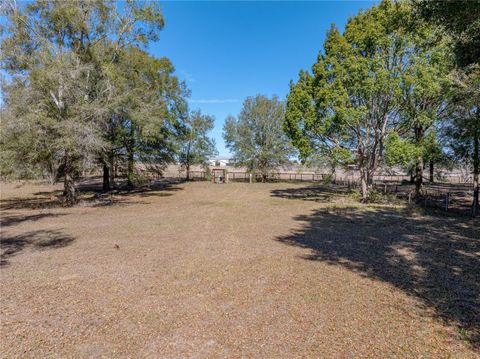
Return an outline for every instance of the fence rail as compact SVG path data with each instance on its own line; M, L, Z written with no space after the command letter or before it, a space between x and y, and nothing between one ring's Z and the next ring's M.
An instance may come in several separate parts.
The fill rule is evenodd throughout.
M376 189L380 193L393 195L407 200L411 202L414 201L423 207L438 208L446 211L459 213L468 215L472 213L473 191L473 183L428 183L426 180L423 189L421 199L414 199L415 185L409 183L410 177L403 175L378 175L373 177L373 182L372 187ZM251 178L250 172L242 171L228 171L228 181L233 182L248 182L251 180L257 181L280 182L307 182L316 183L330 181L337 185L341 185L351 188L357 188L359 185L359 177L347 176L332 178L328 174L280 172L270 174L265 178L258 174L253 174ZM190 171L190 180L209 180L207 171ZM174 178L185 178L185 172L174 175L164 176Z
M391 194L407 200L411 202L415 201L419 206L426 208L434 208L463 215L472 215L473 193L473 186L465 184L425 184L422 189L422 196L415 199L415 185L391 184L378 182L374 182L373 186L377 191L386 195Z
M264 180L269 181L284 181L313 182L330 181L338 184L355 186L359 184L360 180L359 176L353 176L349 175L332 177L331 175L322 173L303 172L277 172L268 174L266 178L262 178L261 174L253 174L253 180L260 181ZM407 186L410 181L410 176L404 175L374 175L372 180L374 184L378 183L398 186L400 185ZM425 178L425 187L446 191L449 191L453 184L456 189L468 191L472 189L472 182L445 182L430 184ZM250 178L250 172L246 171L227 171L230 181L248 181ZM201 170L194 170L190 172L190 179L197 180L209 180L207 171ZM185 171L164 173L164 178L186 178Z

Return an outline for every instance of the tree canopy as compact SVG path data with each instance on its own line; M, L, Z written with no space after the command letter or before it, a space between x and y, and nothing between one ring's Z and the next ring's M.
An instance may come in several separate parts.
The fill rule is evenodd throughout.
M179 162L186 170L186 177L188 181L190 178L190 167L193 165L205 165L208 159L214 156L218 153L215 147L215 142L212 138L208 137L208 132L213 129L215 120L213 116L203 115L200 110L190 112L188 119L186 120L184 132L181 142L181 147L179 155Z
M408 13L404 4L393 5L387 1L350 19L343 34L334 26L329 30L324 46L324 52L319 54L316 62L312 67L312 74L301 70L297 84L292 83L287 102L285 130L303 157L327 147L330 152L336 150L355 157L361 177L363 198L367 199L367 188L378 165L382 160L384 143L389 128L398 118L401 93L400 86L405 67L406 40L397 30L398 23L402 16Z
M444 105L442 94L448 84L449 63L448 54L448 39L437 33L437 29L425 23L417 24L413 31L410 26L414 20L410 4L385 1L351 18L342 34L334 25L330 30L324 44L324 51L319 54L311 72L300 71L298 82L292 83L287 100L285 130L304 158L320 152L340 153L345 160L353 156L360 172L363 199L367 198L368 188L379 165L384 161L386 140L392 131L400 131L403 137L410 133L415 139L415 146L422 146L425 130L429 128L437 118ZM410 155L420 154L416 162L423 170L423 151L409 151ZM405 140L396 141L392 138L389 142L390 148L397 145L407 149ZM397 158L404 162L404 156ZM393 155L388 159L393 162Z
M421 1L415 0L414 3L419 11L419 13L423 20L429 21L442 26L453 36L455 43L454 50L456 57L457 63L460 67L464 67L475 64L479 64L480 58L480 2L475 0L471 1L462 1L452 0L434 1L436 0Z
M4 4L7 19L1 44L1 66L10 79L3 85L4 103L2 111L1 146L6 155L2 163L2 174L36 175L47 172L53 180L59 175L64 176L64 190L66 201L70 205L76 202L75 177L82 171L98 163L103 164L105 189L109 189L116 167L126 165L128 184L133 184L134 161L140 160L158 166L174 159L178 147L177 138L182 127L182 113L188 111L184 97L188 95L186 87L173 74L174 68L168 59L156 59L142 49L149 41L157 41L165 20L156 2L130 1L119 4L109 0L94 1L39 1L19 4L13 1Z
M269 174L280 166L288 163L289 159L293 152L290 142L283 131L284 115L285 108L283 103L275 95L271 98L261 95L254 97L249 97L245 99L241 112L237 118L230 116L225 120L224 129L224 137L227 147L232 151L233 155L232 159L235 164L247 167L249 171L260 174L263 180L266 180Z

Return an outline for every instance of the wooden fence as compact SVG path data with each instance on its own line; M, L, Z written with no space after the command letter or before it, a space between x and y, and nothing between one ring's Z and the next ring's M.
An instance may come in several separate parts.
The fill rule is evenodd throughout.
M331 178L334 183L346 184L349 183L353 184L360 181L358 173L353 174L347 173L335 176L332 179L330 174L307 172L277 172L275 173L270 173L267 178L267 181L282 181L315 182L323 181L328 178ZM373 182L392 183L396 184L408 182L410 181L410 176L406 175L391 175L384 174L380 175L374 175ZM244 171L232 170L232 168L226 168L229 175L229 180L234 181L248 181L250 176L250 172ZM190 178L194 180L207 180L207 172L203 170L194 170L190 172ZM163 174L167 178L185 178L186 174L185 171L176 171ZM471 184L471 181L463 181L458 177L446 177L446 182L454 184ZM261 180L260 175L254 175L253 180ZM424 182L428 182L427 177Z
M472 213L473 191L473 187L471 183L437 183L431 184L426 181L423 187L423 196L419 199L415 199L415 185L406 182L410 180L410 176L400 175L378 175L373 177L373 187L379 192L386 195L393 195L411 202L415 201L419 205L423 207L435 208L464 215L469 215ZM270 174L267 178L267 182L304 182L319 183L327 180L327 174L304 173L279 172ZM351 176L344 176L331 179L334 184L351 188L359 188L359 178ZM250 182L250 172L242 171L228 171L228 181L233 182ZM190 171L190 179L204 181L209 179L206 171ZM251 180L258 181L262 181L261 175L253 175ZM179 174L173 178L185 178L185 174Z
M273 173L268 175L266 180L270 182L296 181L301 182L319 182L324 180L324 174L304 173L296 173L281 172L277 173ZM245 172L229 171L228 173L229 181L238 182L250 182L250 172ZM193 180L207 180L207 171L190 171L190 178ZM257 174L252 176L253 181L262 181L261 175ZM177 176L168 176L173 177L177 178ZM184 173L181 177L185 177Z
M270 182L321 182L330 177L332 182L341 184L354 183L359 182L359 178L352 176L339 176L331 178L330 174L314 173L282 172L275 173L271 173L267 176L266 180ZM400 175L379 175L373 177L374 181L395 182L402 182L410 179L410 176ZM244 171L228 171L229 181L243 181L248 182L250 178L250 172ZM190 178L193 180L207 180L207 171L190 171ZM184 172L180 172L174 175L169 174L165 177L181 178L186 176ZM262 181L262 177L258 174L253 174L253 180L258 181Z
M374 182L373 187L379 192L386 195L391 194L404 199L411 203L415 202L422 207L439 209L445 211L465 215L472 215L473 191L473 186L470 184L424 184L422 191L422 196L419 198L415 198L415 185L391 184L384 182Z

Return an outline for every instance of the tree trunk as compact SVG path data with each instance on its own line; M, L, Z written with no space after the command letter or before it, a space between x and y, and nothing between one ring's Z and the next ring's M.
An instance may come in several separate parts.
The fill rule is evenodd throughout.
M474 146L473 151L473 182L474 190L473 195L472 214L474 217L478 215L479 211L479 189L480 155L479 150L480 144L479 145L480 140L478 131L476 131L473 141Z
M431 160L429 162L429 181L433 183L434 181L434 162L435 161Z
M421 195L423 188L423 174L424 168L423 153L421 153L417 159L415 166L415 192L417 197ZM415 135L416 145L421 147L423 140L423 127L419 125L415 127Z
M331 169L332 179L332 183L335 184L336 184L336 166L335 164L331 164Z
M133 182L134 170L134 159L133 152L129 151L128 155L127 172L127 187L132 188L133 188L134 184Z
M127 149L128 152L127 157L128 155L127 162L127 187L131 188L133 187L134 165L134 128L132 123L130 127L129 140L129 145Z
M109 164L108 162L109 168L109 173L110 177L109 181L110 183L110 187L113 189L115 189L115 162L114 155L112 154L110 154L109 159Z
M107 192L111 190L110 183L110 174L109 167L106 162L103 162L103 180L102 191Z
M367 170L366 173L367 183L367 187L370 188L373 186L373 170L371 171Z
M415 190L416 196L420 196L422 192L423 186L423 157L419 156L416 163L415 168Z
M358 155L357 153L357 158L360 175L362 202L367 202L368 198L368 176L367 171L365 167L365 158L363 150L359 148Z
M190 156L191 146L193 138L193 131L191 130L190 134L190 138L187 145L186 156L186 181L189 181L190 179Z
M362 202L366 202L368 199L368 182L367 177L365 171L361 171L360 173L361 181L361 186Z
M73 177L73 167L70 159L68 155L65 155L64 162L64 190L63 194L65 199L66 206L72 206L77 203L77 198L75 185Z

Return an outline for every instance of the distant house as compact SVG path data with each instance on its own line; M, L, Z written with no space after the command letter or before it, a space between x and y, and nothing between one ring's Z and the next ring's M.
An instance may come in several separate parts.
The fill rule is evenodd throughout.
M225 167L229 166L230 162L230 160L226 158L218 158L214 159L211 159L207 161L208 165L212 167Z

